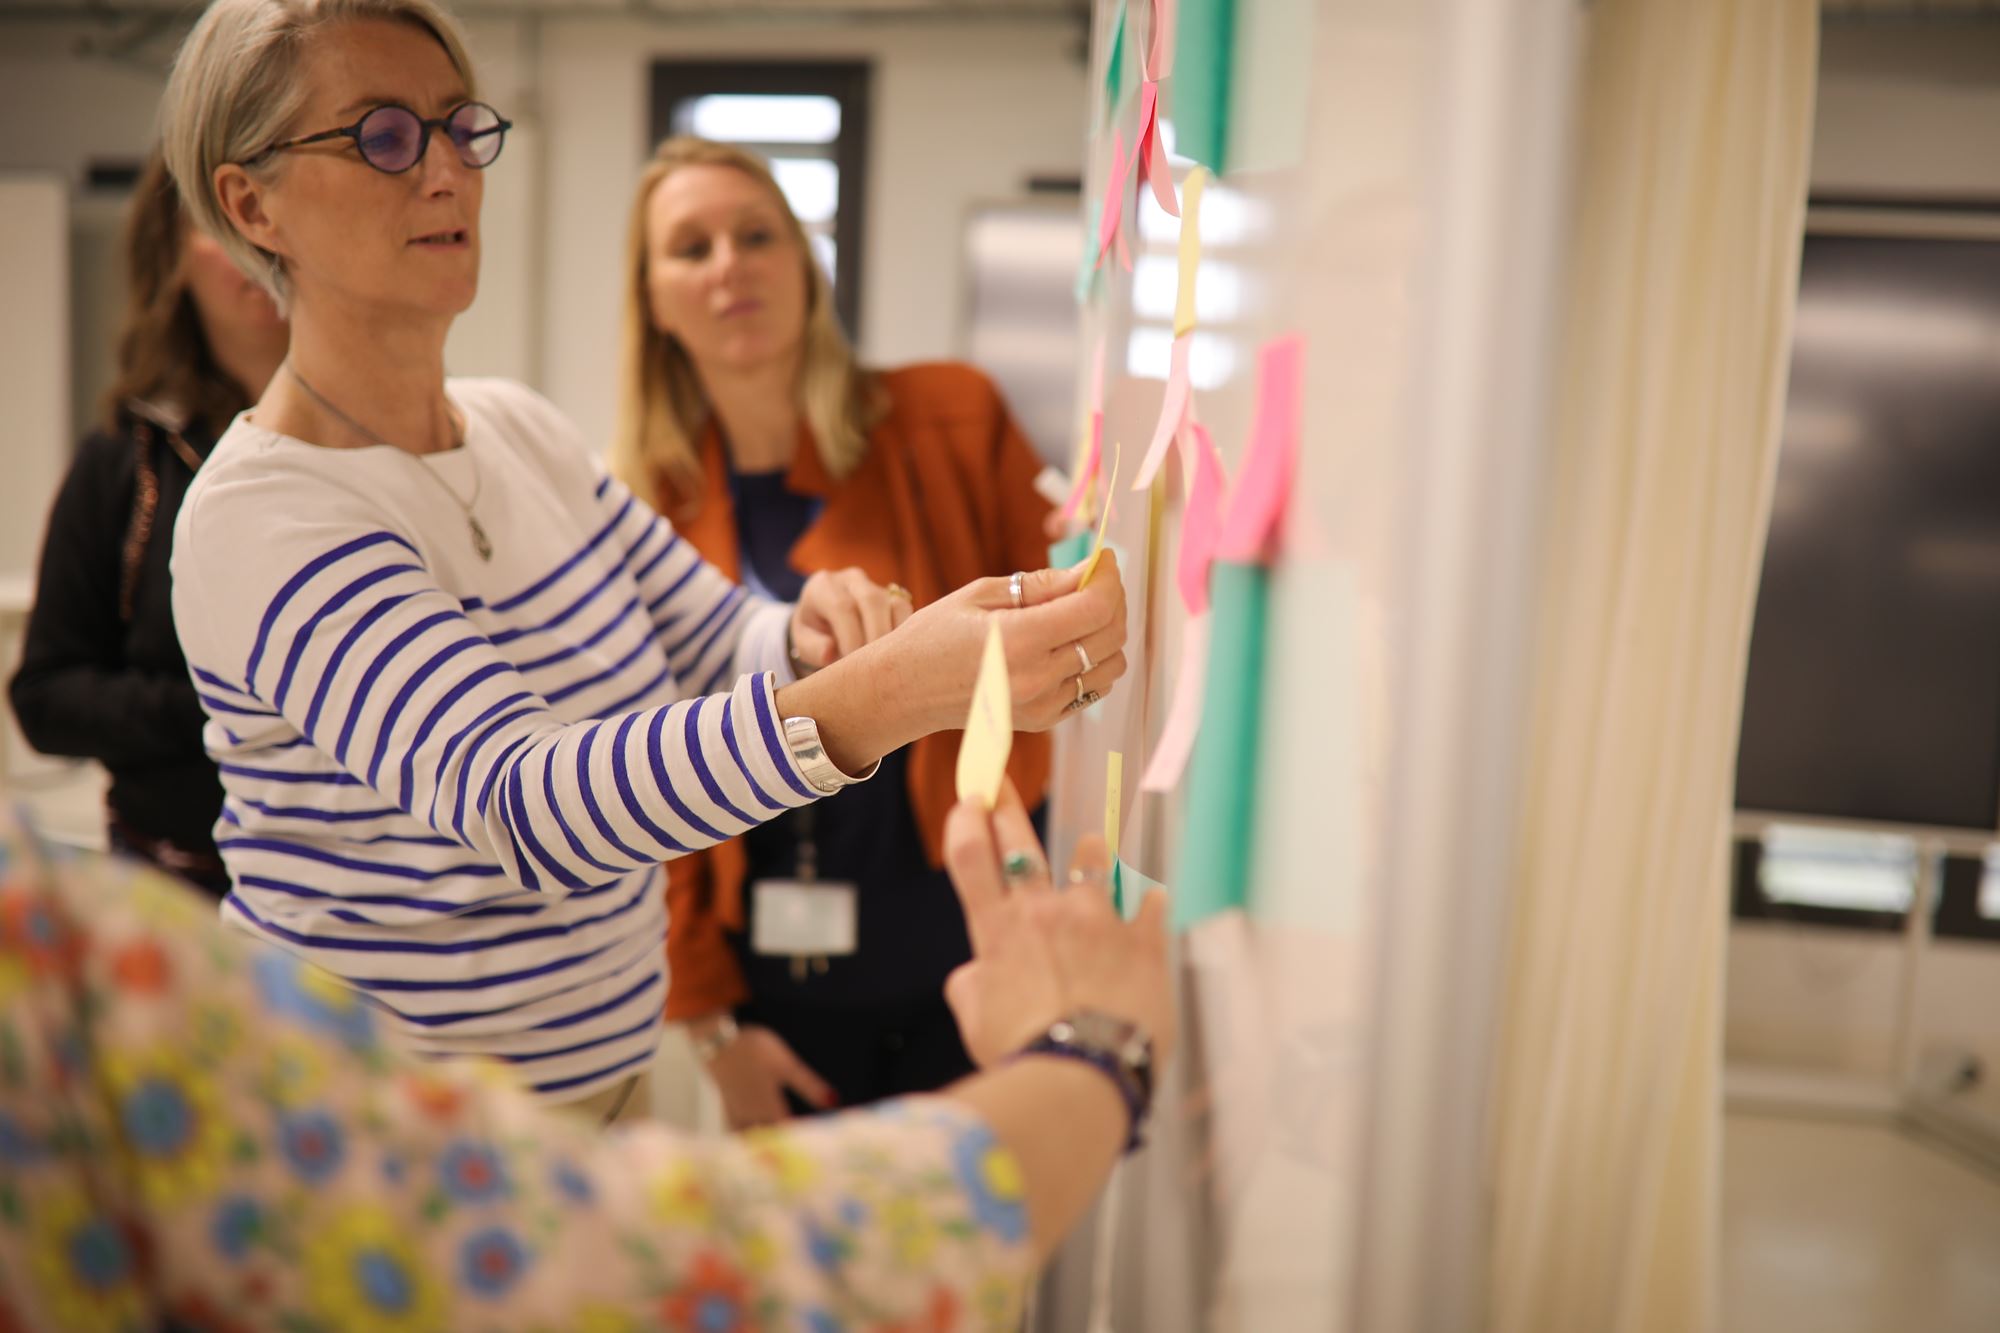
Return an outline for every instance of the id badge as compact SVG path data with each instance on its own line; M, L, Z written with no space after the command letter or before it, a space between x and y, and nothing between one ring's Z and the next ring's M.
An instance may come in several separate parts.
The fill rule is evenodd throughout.
M753 884L754 901L751 945L754 953L762 956L816 958L852 955L857 948L857 890L854 884L828 881L760 880Z

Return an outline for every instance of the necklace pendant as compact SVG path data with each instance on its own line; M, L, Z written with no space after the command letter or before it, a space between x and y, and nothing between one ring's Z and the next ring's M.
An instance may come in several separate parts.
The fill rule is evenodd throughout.
M490 561L493 551L492 543L477 518L468 513L467 520L475 551L482 561Z

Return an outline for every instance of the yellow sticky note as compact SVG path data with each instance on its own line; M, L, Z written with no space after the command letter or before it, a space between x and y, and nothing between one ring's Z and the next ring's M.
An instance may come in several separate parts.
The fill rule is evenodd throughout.
M1012 745L1011 689L997 616L989 618L988 632L957 761L956 786L960 800L977 799L985 809L992 810L997 803Z
M1114 442L1113 460L1104 494L1104 508L1100 518L1090 557L1079 582L1079 590L1087 586L1097 567L1103 551L1106 532L1113 508L1112 498L1116 491L1121 451L1118 445Z
M1106 799L1104 822L1104 835L1110 857L1115 861L1119 853L1119 834L1122 781L1122 754L1117 751L1110 751L1107 760Z
M1207 168L1196 166L1183 182L1182 211L1178 248L1178 285L1173 329L1176 338L1184 336L1196 327L1195 285L1200 254L1199 211L1202 190L1207 177Z

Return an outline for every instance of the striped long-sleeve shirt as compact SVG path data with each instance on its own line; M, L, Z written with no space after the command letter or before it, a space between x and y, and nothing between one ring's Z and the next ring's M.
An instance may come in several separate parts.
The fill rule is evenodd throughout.
M465 448L424 458L387 446L334 450L287 438L239 417L201 471L176 524L173 562L175 619L209 720L205 734L228 793L217 837L234 884L224 916L345 979L396 1016L416 1049L436 1055L479 1054L513 1062L525 1083L556 1100L585 1096L637 1068L656 1048L662 1011L664 914L660 860L720 841L817 796L785 743L772 692L789 677L784 643L790 607L755 598L706 565L680 536L593 464L572 427L546 400L511 382L455 380L448 390L467 418ZM493 541L490 562L475 553L465 502Z

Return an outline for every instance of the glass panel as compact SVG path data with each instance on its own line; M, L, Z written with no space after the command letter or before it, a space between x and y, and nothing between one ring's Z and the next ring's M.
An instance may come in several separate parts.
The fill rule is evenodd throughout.
M1146 254L1137 258L1134 269L1132 300L1135 317L1171 321L1176 309L1179 279L1176 254ZM1196 287L1196 316L1201 323L1227 322L1241 317L1244 303L1241 268L1235 263L1219 258L1203 258Z
M773 173L792 208L802 222L808 225L830 222L837 210L839 199L839 167L825 158L775 157L769 162Z
M1238 363L1239 340L1199 328L1191 336L1189 351L1189 381L1196 390L1207 391L1219 388L1234 372ZM1126 342L1126 371L1134 378L1165 380L1170 370L1173 335L1170 325L1135 324Z
M1867 911L1905 912L1913 898L1918 852L1912 839L1895 835L1842 832L1802 826L1779 826L1766 831L1759 874L1761 892L1773 903Z
M713 94L685 101L675 110L674 131L727 142L783 144L830 144L838 138L841 127L841 107L835 98L818 95L777 95Z
M1203 253L1260 242L1271 236L1272 224L1269 204L1211 178L1201 195L1199 225ZM1160 208L1148 187L1137 189L1138 235L1147 246L1161 246L1171 253L1177 247L1180 222ZM1176 176L1177 187L1184 182L1184 172Z

